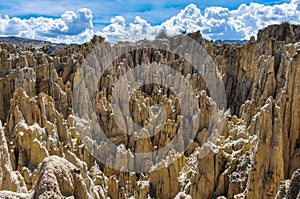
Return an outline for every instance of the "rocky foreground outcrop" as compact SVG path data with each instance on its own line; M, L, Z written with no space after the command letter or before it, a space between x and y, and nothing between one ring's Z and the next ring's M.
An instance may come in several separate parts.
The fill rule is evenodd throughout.
M80 45L66 47L62 50L50 54L31 48L0 43L0 191L0 198L163 198L220 198L247 198L251 199L266 198L299 198L300 138L300 53L299 26L284 24L271 26L259 32L257 41L252 40L246 45L218 44L203 39L200 32L187 35L204 48L213 59L218 70L212 74L223 82L226 99L225 109L221 109L220 105L214 100L210 83L193 68L192 60L202 59L200 51L191 51L190 59L185 59L168 50L175 46L179 53L193 48L192 43L187 42L183 43L179 36L171 38L158 38L155 42L141 41L135 44L119 42L113 47L96 36L91 42ZM177 138L177 145L172 147L181 150L188 147L183 154L170 149L163 154L168 160L158 170L152 163L160 163L148 157L141 159L134 154L151 152L165 147ZM127 52L107 63L104 55L114 50ZM114 149L103 144L98 132L103 132L108 140L118 147ZM139 67L149 67L146 71L124 76L125 73ZM135 81L146 80L151 80L151 84L133 87ZM123 168L131 168L137 171L149 170L151 172L128 172ZM153 44L161 46L164 50L144 47ZM185 134L191 123L194 136ZM190 119L184 115L185 110L192 113ZM114 100L115 95L128 101ZM171 67L162 72L161 65ZM194 91L193 98L187 97L190 91ZM191 87L184 87L184 81L188 82ZM168 82L175 82L171 89ZM209 63L207 58L200 63ZM184 106L180 101L184 101L189 106ZM175 75L172 69L180 72ZM135 133L130 136L126 131Z

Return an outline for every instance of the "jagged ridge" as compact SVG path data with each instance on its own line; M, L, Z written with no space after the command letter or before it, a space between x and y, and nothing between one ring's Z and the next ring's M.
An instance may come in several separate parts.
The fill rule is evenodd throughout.
M106 166L96 160L87 150L78 134L86 130L87 121L74 114L72 98L84 98L84 94L73 95L74 84L80 73L84 72L81 65L98 42L104 44L107 49L112 47L101 38L95 37L92 42L65 48L52 54L46 54L41 51L19 46L11 46L1 42L0 87L0 119L3 123L0 130L0 156L3 161L0 168L0 189L19 193L0 192L0 197L31 198L62 198L66 197L83 198L144 198L148 197L173 198L177 195L180 198L274 198L279 190L277 198L294 197L297 192L298 173L292 173L300 167L300 96L299 92L300 64L298 26L283 24L279 26L270 26L258 33L258 40L244 45L216 44L202 38L199 32L188 35L201 44L213 58L218 66L225 86L229 111L226 116L220 139L213 145L214 149L203 158L199 149L203 144L209 123L211 112L216 109L202 78L195 74L191 65L172 54L146 49L134 50L115 62L112 67L102 79L95 97L97 116L109 139L116 144L122 144L136 152L150 151L154 146L163 147L177 132L177 127L181 121L177 117L180 112L174 95L162 87L144 87L134 93L129 105L131 114L136 123L148 123L152 105L160 101L167 110L169 120L158 137L150 139L137 140L121 133L112 116L113 110L108 102L116 81L120 74L143 63L147 63L154 67L156 63L164 63L180 70L182 74L200 93L197 97L200 115L207 119L201 120L196 138L190 148L170 166L153 172L141 174L120 172ZM126 128L130 128L129 119L121 122ZM292 178L291 183L281 184L281 180ZM121 47L138 44L118 43ZM76 84L81 89L85 89L84 84ZM101 150L109 156L111 151ZM177 40L171 39L169 45ZM160 88L162 93L156 94Z

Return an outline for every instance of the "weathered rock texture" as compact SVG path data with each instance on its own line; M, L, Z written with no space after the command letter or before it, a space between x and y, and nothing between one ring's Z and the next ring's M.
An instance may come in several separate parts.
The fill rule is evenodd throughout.
M229 198L267 199L272 198L300 198L299 188L300 146L300 26L285 24L270 26L259 32L257 41L251 40L247 45L216 44L202 38L200 32L187 35L199 43L211 56L215 62L225 87L228 110L223 114L211 97L206 83L189 62L168 51L146 48L140 48L129 52L114 60L98 82L95 77L108 63L102 62L101 58L92 56L95 51L103 55L113 47L96 36L91 42L80 45L70 46L50 54L30 48L0 43L0 191L0 198L145 198ZM183 154L174 154L170 150L166 155L171 159L179 155L170 165L156 171L147 160L124 155L124 151L135 153L149 152L165 147L181 130L179 126L188 122L183 118L179 100L185 100L189 105L189 109L201 118L196 124L194 141ZM142 79L150 79L158 84L149 84L132 91L130 97L126 91L130 88L126 85L134 80L129 77L123 79L122 75L134 68L149 65L148 73L133 74ZM119 147L115 151L101 145L91 153L92 141L82 139L86 134L97 141L97 136L90 126L92 122L102 129L108 139ZM160 64L166 65L180 72L175 78L174 88L183 98L179 97L169 89L167 83L172 77L160 73ZM179 86L181 78L185 79L196 93L194 102L184 97L190 91ZM124 165L131 168L149 168L151 172L144 173L122 172L112 168L121 169ZM167 46L177 45L178 39L174 38L161 38L153 42ZM123 49L146 45L147 40L136 44L122 43L115 44L119 49ZM113 92L125 99L129 99L128 104L121 101L112 102ZM97 159L97 153L101 153L112 167L107 166ZM216 140L205 142L210 133L221 134ZM189 137L179 137L178 147L184 147ZM123 129L146 137L142 139L124 133ZM220 121L224 121L222 130L215 129ZM95 65L87 64L86 60L93 58ZM89 106L81 106L73 101L85 102ZM165 123L159 123L158 117L165 118ZM89 94L86 89L94 89L95 93ZM133 123L147 127L138 129ZM197 59L198 55L195 51L192 58ZM122 79L123 85L115 86ZM181 45L190 48L189 43ZM150 136L150 132L159 132ZM208 153L203 153L203 147Z

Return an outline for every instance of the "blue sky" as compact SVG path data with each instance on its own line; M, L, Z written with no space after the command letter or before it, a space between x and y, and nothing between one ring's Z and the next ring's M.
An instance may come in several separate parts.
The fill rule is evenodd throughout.
M96 33L104 35L115 41L119 39L130 40L127 32L131 30L131 23L135 32L140 32L142 35L135 34L134 37L145 36L152 36L147 34L154 34L164 29L171 34L175 34L183 28L187 28L192 27L190 31L194 31L196 28L203 30L207 37L214 39L230 39L230 35L234 36L239 36L237 32L246 31L248 34L241 34L240 39L254 33L267 22L262 20L268 20L272 23L286 20L294 22L299 22L299 0L270 0L266 1L262 0L258 0L244 1L240 0L232 1L202 0L198 1L170 0L139 1L129 0L125 1L117 0L112 1L106 0L96 1L98 0L81 1L73 0L44 0L38 1L26 0L1 1L0 5L0 33L2 36L7 35L15 35L49 40L54 41L77 42L74 34L70 29L76 27L72 22L82 23L81 28L77 29L74 33L83 33L77 37L78 43L88 40L84 38ZM230 23L222 22L220 18L212 20L211 13L214 13L213 17L217 14L219 17L220 12L226 13L223 19L227 21L232 20ZM67 11L73 11L67 23L62 15ZM86 11L80 11L82 18L75 19L78 12L81 8L86 8L89 10L86 16ZM237 15L237 11L243 8L242 4L246 4L247 7L243 13ZM259 14L261 18L257 19L255 17L259 10L265 11L265 16ZM187 15L179 15L179 13L187 8L191 10ZM213 10L213 7L220 7L228 9L230 13L225 10L219 9ZM42 31L38 30L34 32L28 29L39 29L42 25ZM205 17L205 9L209 8L209 14ZM123 19L112 20L117 16L122 16ZM226 31L232 31L237 34L226 34ZM274 11L274 13L267 12L271 7ZM51 28L46 28L47 24L40 25L47 22ZM199 13L191 17L191 12ZM289 9L290 5L294 5L293 10ZM246 16L242 19L239 19L239 15ZM254 20L261 20L260 24ZM33 18L38 20L27 21ZM209 26L212 22L215 26ZM111 24L113 20L116 25ZM256 24L247 23L251 21ZM137 22L141 27L135 25ZM193 20L198 22L193 24ZM89 28L89 32L85 31ZM170 20L175 17L176 19Z
M236 9L243 3L248 4L252 2L260 3L266 5L271 5L291 2L288 0L243 0L226 1L214 0L202 0L198 1L182 0L166 0L168 1L155 0L150 2L143 0L128 0L124 1L118 0L91 0L87 1L61 0L42 0L38 1L18 0L20 1L12 0L8 1L2 1L0 5L0 16L8 15L23 18L27 18L40 16L55 17L60 17L61 14L67 10L76 10L80 8L90 8L94 14L94 23L97 27L102 28L110 23L111 18L118 15L124 16L127 21L132 22L136 16L139 16L151 23L153 25L157 25L178 13L182 9L192 3L196 5L203 12L205 8L215 6L227 7L231 10Z

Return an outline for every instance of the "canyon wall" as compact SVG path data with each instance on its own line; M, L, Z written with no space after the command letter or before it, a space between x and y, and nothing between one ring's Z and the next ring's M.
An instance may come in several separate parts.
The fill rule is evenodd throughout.
M260 31L257 38L244 45L226 44L216 44L203 38L200 32L184 35L195 42L187 42L179 36L167 38L158 38L154 41L140 41L135 44L120 42L112 46L96 35L91 42L74 46L67 46L62 50L50 53L28 47L0 43L0 158L0 198L109 198L113 199L130 198L188 198L206 199L215 198L246 198L250 199L265 198L300 198L299 186L300 150L300 44L299 37L300 27L286 23L279 25L274 25ZM164 150L163 155L167 160L160 161L133 155L162 150L170 145L170 150ZM223 85L226 104L220 105L214 97L214 88L218 91ZM198 61L205 66L200 75L193 64ZM201 46L209 56L203 56L203 52L193 50L196 44ZM116 147L112 148L104 143L100 133L105 134L106 139ZM177 55L187 50L192 53L186 58ZM111 63L105 56L110 52L114 52ZM210 67L217 67L207 76L203 76ZM135 72L127 73L139 67L148 69ZM220 82L209 83L213 78L220 78ZM135 84L148 79L150 84ZM123 168L136 169L137 173ZM152 45L162 47L156 50ZM189 118L185 112L192 112ZM162 66L170 67L162 71ZM172 145L172 140L176 140L176 145ZM187 129L193 129L190 135Z

